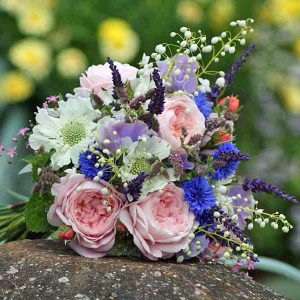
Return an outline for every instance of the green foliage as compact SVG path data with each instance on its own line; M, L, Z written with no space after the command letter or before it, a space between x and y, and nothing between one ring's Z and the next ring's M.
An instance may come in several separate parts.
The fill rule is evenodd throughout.
M49 161L52 154L52 152L49 153L37 154L30 156L27 157L23 159L26 162L31 164L32 166L32 178L33 182L37 181L38 177L38 170L44 168L47 164Z
M26 225L29 231L37 233L42 233L49 232L51 228L47 220L47 213L50 207L53 202L53 197L50 192L42 195L37 194L33 194L30 199L26 206L25 213L25 219Z

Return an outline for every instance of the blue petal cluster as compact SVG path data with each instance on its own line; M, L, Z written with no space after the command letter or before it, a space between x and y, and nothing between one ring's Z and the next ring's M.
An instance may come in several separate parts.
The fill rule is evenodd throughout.
M199 92L198 96L194 97L195 102L198 108L204 116L206 120L209 116L212 112L212 109L213 103L207 100L207 98L204 93L200 92Z
M94 179L94 177L98 176L98 172L102 171L103 173L104 174L100 177L99 175L99 178L106 181L110 179L111 175L111 167L106 165L102 166L99 163L99 167L94 166L98 163L98 161L97 156L92 152L88 150L89 151L83 152L80 154L79 161L79 167L82 173L87 177ZM99 148L95 148L95 150L102 152Z
M204 213L211 208L216 205L216 200L211 186L205 177L196 177L192 179L183 182L182 188L184 189L185 195L185 199L189 204L191 210L194 214L196 216L196 220L203 222L205 221L200 219ZM206 216L209 217L211 216Z
M240 161L226 161L225 165L216 169L215 172L210 177L214 180L223 180L234 174L237 169L239 165ZM212 156L213 156L214 161L223 161L224 154L229 153L229 152L239 154L239 151L237 147L232 143L225 143L220 146L219 149L214 151Z

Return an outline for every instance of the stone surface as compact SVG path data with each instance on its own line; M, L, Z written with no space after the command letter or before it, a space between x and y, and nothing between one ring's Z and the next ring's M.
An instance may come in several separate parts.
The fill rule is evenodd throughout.
M123 258L116 258L88 259L77 256L60 242L47 240L21 241L13 242L0 246L0 299L44 299L73 299L77 300L100 299L183 299L226 299L230 300L239 299L270 299L275 300L284 298L250 279L234 273L229 269L223 266L212 264L200 266L196 263L180 264L172 262L149 262Z

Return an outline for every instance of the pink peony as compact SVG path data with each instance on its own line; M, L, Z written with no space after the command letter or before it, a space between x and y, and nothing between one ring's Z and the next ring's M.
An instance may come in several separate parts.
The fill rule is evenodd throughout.
M169 183L163 190L151 193L143 199L139 201L131 203L122 209L120 215L120 221L126 226L128 230L133 236L135 244L145 256L152 260L156 260L160 258L167 258L187 247L189 243L189 236L192 230L194 221L194 217L193 213L189 211L189 205L184 199L184 191L173 183Z
M205 118L196 105L193 99L183 94L175 94L170 98L166 98L165 108L162 114L158 115L159 129L159 135L171 145L173 149L180 148L181 144L182 128L183 127L187 130L188 134L185 140L186 144L191 137L197 134L204 135L206 129L205 126Z
M90 91L94 90L95 93L99 93L102 88L108 89L113 87L112 74L111 70L108 63L103 64L105 65L90 66L87 70L80 78L80 83L81 87L86 89ZM138 69L134 67L127 64L122 64L118 62L114 62L120 73L123 82L129 81L135 79L137 74Z
M124 202L124 196L117 192L111 185L104 181L95 182L86 179L81 175L77 175L70 177L65 177L61 179L61 183L52 185L52 193L55 197L55 202L50 208L48 215L48 222L52 225L57 227L63 224L70 226L77 235L70 243L70 247L79 254L86 257L103 257L113 247L115 240L117 218ZM108 191L107 195L103 195L101 191L104 187Z

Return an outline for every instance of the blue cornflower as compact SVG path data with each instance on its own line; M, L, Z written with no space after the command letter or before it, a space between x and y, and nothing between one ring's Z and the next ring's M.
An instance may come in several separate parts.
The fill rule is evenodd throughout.
M220 165L222 166L216 168L214 173L210 175L213 180L223 180L234 174L238 167L241 159L238 159L239 157L240 152L236 146L232 143L225 143L220 146L219 149L214 151L212 155L215 162L216 162L220 161L225 163ZM232 160L228 159L227 156L232 156Z
M195 96L194 99L196 104L198 108L204 116L206 120L209 116L212 112L212 109L213 103L207 100L207 98L204 93L200 92L199 92L198 96Z
M204 210L202 214L196 218L197 223L198 221L198 226L200 227L204 227L205 225L205 229L208 231L212 231L211 232L215 230L216 228L216 226L213 213L214 213L214 210L210 209L206 209L208 210Z
M207 210L211 209L216 204L216 200L211 186L205 177L196 177L192 179L183 182L182 187L185 193L185 199L189 204L191 211L193 212L197 219L201 218L202 214Z
M97 176L101 179L107 181L111 176L111 167L107 165L101 166L101 163L99 163L98 159L96 154L89 150L85 151L87 152L83 152L80 154L79 161L79 167L81 171L85 176L90 178L93 179ZM99 148L95 148L95 150L96 150L102 153L102 152Z

